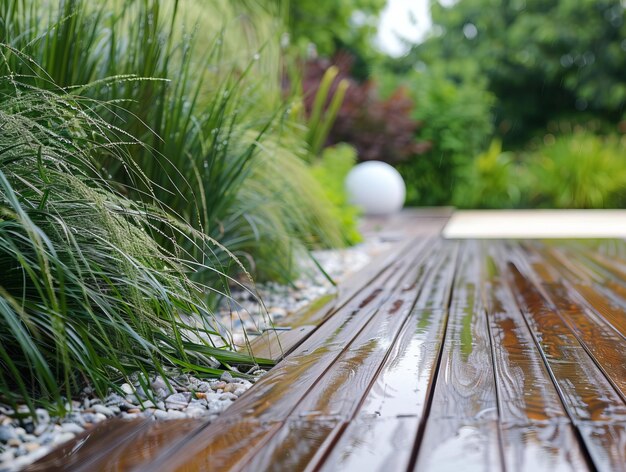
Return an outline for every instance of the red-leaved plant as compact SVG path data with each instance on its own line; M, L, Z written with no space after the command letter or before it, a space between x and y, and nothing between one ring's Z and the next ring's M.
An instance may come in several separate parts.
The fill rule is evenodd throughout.
M360 82L350 75L353 62L353 57L346 53L339 53L332 60L318 58L310 60L305 63L302 85L306 112L310 116L316 94L326 70L333 65L340 69L331 86L328 101L332 98L341 80L347 80L349 85L333 126L328 135L326 144L330 145L342 142L349 143L357 149L359 161L379 160L394 164L407 159L411 156L423 153L429 149L430 143L416 141L416 135L421 124L411 118L413 103L404 88L398 87L387 100L380 97L375 83L371 80Z

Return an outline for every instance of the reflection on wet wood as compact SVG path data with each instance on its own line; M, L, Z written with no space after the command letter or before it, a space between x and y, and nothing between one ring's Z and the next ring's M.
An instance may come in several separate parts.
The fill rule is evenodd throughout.
M481 263L482 249L478 242L464 242L462 246L455 276L439 370L436 380L430 411L422 435L422 441L418 448L416 470L432 470L436 468L451 470L457 466L465 470L499 470L501 462L497 423L497 404L490 342L485 311L481 295Z
M443 471L477 471L498 471L502 470L497 424L496 420L484 419L464 422L457 419L430 419L420 446L414 470L418 472Z
M336 420L317 419L311 420L287 420L287 422L261 448L257 448L255 454L249 457L244 469L251 471L273 470L278 471L301 471L313 469L315 464L323 460L326 450L330 448L345 424Z
M497 409L494 378L491 357L491 350L486 317L481 296L480 283L481 268L480 264L481 250L479 244L472 242L465 242L462 247L459 263L456 270L446 332L440 366L433 395L430 418L453 418L460 422L482 418L497 419ZM429 434L427 425L425 436Z
M164 448L158 456L152 457L148 463L144 463L138 470L144 471L183 472L235 470L244 466L251 456L250 451L258 446L262 446L280 428L280 423L270 422L247 421L243 419L233 422L224 419L217 421L190 437L184 445L173 444L169 447Z
M514 426L503 428L501 432L501 438L504 454L504 463L507 471L514 472L562 471L581 472L590 470L582 451L579 443L570 424L563 422L554 422L545 424L535 423L529 426Z
M350 472L379 471L383 472L407 470L410 463L415 434L420 420L416 417L392 417L388 418L373 418L351 421L321 466L321 471L341 471Z
M574 420L610 421L626 419L626 406L563 320L547 302L547 296L542 295L543 290L534 284L532 271L525 258L533 255L510 248L512 252L505 259L510 271L509 278L515 295L530 327L536 338L562 394L568 412Z
M489 247L484 247L487 253L484 258L483 275L484 281L482 295L487 309L496 379L500 417L502 423L507 424L527 425L536 422L567 419L567 415L528 327L508 287L503 279L503 270L507 269L498 265L497 260L496 243L490 242Z
M606 424L589 423L581 424L579 427L581 434L591 446L588 450L591 457L598 470L604 472L613 472L626 471L626 423L622 422L614 422Z
M257 358L270 359L277 361L281 359L288 354L316 329L316 326L310 325L305 325L286 330L267 330L260 336L251 343L250 348L253 354Z
M80 435L76 439L62 445L49 454L26 469L30 471L46 471L55 470L62 471L66 470L81 471L97 470L93 466L104 460L125 444L147 430L153 422L149 420L129 420L114 419L102 423Z
M120 472L131 470L137 466L146 463L161 453L165 447L169 447L179 441L185 441L207 422L204 420L195 420L185 419L186 420L151 421L149 427L143 430L129 441L125 442L105 456L101 457L98 462L91 462L82 466L85 471Z
M368 323L344 349L342 353L313 388L309 390L292 414L293 417L329 416L340 417L345 420L350 418L377 375L392 346L396 345L396 339L412 309L416 296L420 291L423 274L430 270L432 260L437 258L439 252L435 250L426 260L416 261L401 282L396 285L396 289Z

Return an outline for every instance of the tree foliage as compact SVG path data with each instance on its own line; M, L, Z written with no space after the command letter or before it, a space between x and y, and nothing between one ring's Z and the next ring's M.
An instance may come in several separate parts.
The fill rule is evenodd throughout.
M367 53L371 48L371 40L376 31L377 17L387 0L299 0L290 2L289 11L289 29L295 43L305 44L314 43L318 53L323 56L331 56L339 47L351 49L353 53Z
M624 3L617 0L461 0L450 6L443 6L441 2L434 2L432 6L434 33L427 41L413 49L405 64L422 61L429 66L444 65L449 76L458 82L477 74L487 78L490 90L498 97L497 118L499 130L509 142L522 142L535 130L543 128L551 121L563 118L578 120L593 117L612 123L622 118L626 101L626 16Z

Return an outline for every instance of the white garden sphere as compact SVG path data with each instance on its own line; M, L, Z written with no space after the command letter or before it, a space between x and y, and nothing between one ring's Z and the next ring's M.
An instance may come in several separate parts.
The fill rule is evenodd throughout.
M388 164L378 161L368 161L356 165L347 175L345 184L350 203L362 208L366 215L387 215L399 211L404 205L406 190L405 184L399 172Z

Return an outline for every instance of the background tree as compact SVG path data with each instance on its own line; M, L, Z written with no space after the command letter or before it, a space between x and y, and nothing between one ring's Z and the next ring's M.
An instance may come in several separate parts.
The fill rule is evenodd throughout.
M617 0L462 0L447 8L437 1L432 3L433 33L427 41L415 47L403 62L407 68L418 62L446 68L448 76L459 83L478 73L488 80L488 87L497 96L496 117L499 132L504 136L505 144L523 144L536 130L543 130L549 122L563 119L581 121L593 118L606 123L615 123L623 117L626 100L626 16L624 3Z

